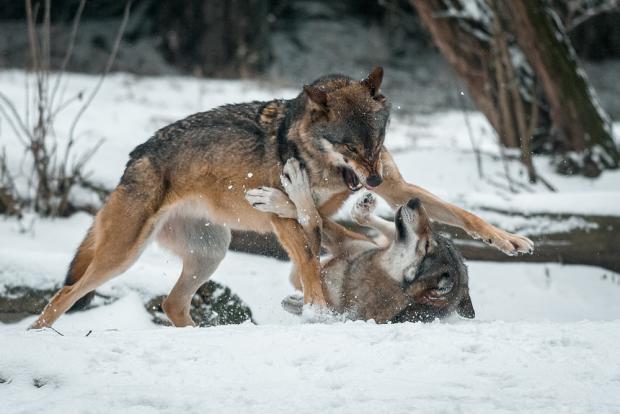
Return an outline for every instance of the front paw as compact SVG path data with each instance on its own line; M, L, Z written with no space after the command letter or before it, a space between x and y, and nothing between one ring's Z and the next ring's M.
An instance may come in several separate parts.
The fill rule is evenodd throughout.
M376 208L377 204L377 199L372 193L368 193L358 198L351 211L351 216L358 224L363 225L367 224L371 215L372 215Z
M482 240L483 242L496 248L508 255L513 256L523 253L531 254L534 250L534 242L525 236L510 233L493 226L489 225L487 229L486 227L482 233L472 232L470 234L473 238Z
M281 191L277 189L269 187L258 187L260 188L251 189L246 192L245 195L246 200L256 209L263 212L275 214L283 218L297 218L296 209L292 202L289 200L288 196Z
M290 158L286 163L283 169L283 172L281 176L281 182L284 189L293 202L301 201L310 196L311 192L308 175L305 170L301 166L300 162L294 158Z

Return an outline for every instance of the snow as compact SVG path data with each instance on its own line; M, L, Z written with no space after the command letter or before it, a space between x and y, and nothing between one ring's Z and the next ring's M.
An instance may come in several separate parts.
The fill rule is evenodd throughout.
M620 335L617 322L594 323L586 322L569 325L550 323L479 323L382 326L360 323L283 326L231 326L206 329L173 329L93 332L90 336L59 336L52 332L17 333L3 340L3 349L11 358L11 363L3 368L4 375L10 375L12 383L0 386L4 408L30 412L82 412L191 413L212 412L235 413L241 412L274 413L356 412L425 413L448 412L617 412L620 402L620 356L616 348ZM35 379L44 384L40 389L32 386Z
M179 260L152 244L130 270L101 287L100 292L120 298L109 305L63 316L52 330L26 331L34 316L15 324L0 324L0 397L2 413L57 412L304 412L547 412L620 413L620 275L597 267L542 264L468 262L471 294L477 317L471 322L457 317L430 324L377 325L372 322L349 322L310 313L300 318L282 311L280 300L294 291L288 282L290 263L230 251L213 278L226 284L251 307L256 324L198 329L153 326L143 304L145 299L169 292L181 269ZM535 157L536 169L560 191L552 194L541 185L530 185L518 162L508 161L509 173L520 192L510 192L494 135L480 113L468 113L474 140L482 153L484 177L479 179L463 112L399 116L392 119L386 142L406 178L510 230L518 228L530 235L547 227L566 231L594 226L575 214L620 215L620 172L606 172L597 180L556 176L546 157ZM87 148L100 137L106 140L89 165L93 179L110 187L117 183L130 150L158 128L185 115L225 103L293 96L297 92L255 82L198 80L187 78L140 78L119 74L110 77L78 126L79 148ZM25 285L47 288L59 285L74 251L92 221L85 213L65 219L45 220L28 215L22 220L0 218L0 286ZM0 72L0 89L23 107L23 72ZM0 137L18 172L23 153L5 124L0 123ZM94 86L95 78L70 74L65 97ZM61 142L71 123L70 108L60 118L55 131ZM529 213L569 214L563 222L553 222ZM499 211L512 211L519 214L508 216Z

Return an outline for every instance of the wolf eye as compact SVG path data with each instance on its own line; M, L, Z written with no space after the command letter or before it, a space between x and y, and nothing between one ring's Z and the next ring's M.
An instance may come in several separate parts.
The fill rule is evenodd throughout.
M440 278L437 285L436 292L440 294L444 294L452 290L453 284L450 279L450 274L446 272L441 274Z
M354 146L347 144L345 144L346 149L351 152L355 153L356 152L356 148Z

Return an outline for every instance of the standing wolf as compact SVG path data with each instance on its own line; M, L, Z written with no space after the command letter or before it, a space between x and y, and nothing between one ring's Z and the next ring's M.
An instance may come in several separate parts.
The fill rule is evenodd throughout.
M319 274L320 227L309 241L298 222L257 210L244 199L245 190L262 186L281 188L280 176L285 161L292 157L301 161L308 173L314 200L322 216L335 213L351 193L365 186L378 194L394 206L402 205L415 196L421 200L432 219L463 228L473 237L480 238L509 254L532 251L533 245L529 239L500 230L474 215L441 200L425 190L404 181L390 154L383 146L389 114L389 103L379 90L383 75L383 68L376 68L361 82L342 75L324 76L308 86L294 99L229 105L193 115L163 128L132 152L120 182L98 214L70 265L64 286L51 300L32 327L37 328L49 326L80 299L106 281L123 272L137 259L152 236L183 260L183 270L177 282L163 304L163 309L175 326L193 325L189 312L191 298L198 288L207 281L225 255L230 241L230 228L275 233L298 270L306 303L326 304Z

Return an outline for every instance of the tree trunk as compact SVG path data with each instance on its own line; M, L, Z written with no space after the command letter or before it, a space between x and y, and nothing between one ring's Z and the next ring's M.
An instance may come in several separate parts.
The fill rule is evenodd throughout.
M617 251L617 247L620 243L620 217L604 216L564 215L535 214L531 216L550 222L562 223L572 217L590 224L596 228L582 229L573 229L567 232L551 232L529 236L535 242L535 252L530 255L508 256L498 250L479 241L473 240L462 230L438 223L434 224L436 230L449 235L465 258L471 260L505 262L551 262L569 264L579 264L597 266L620 273L620 256ZM230 250L273 257L282 260L287 260L287 255L273 234L262 234L234 230ZM369 230L351 222L340 223L357 232L363 233Z
M579 173L589 176L596 176L605 168L617 168L620 161L618 150L611 136L611 126L595 97L577 62L573 49L557 18L555 23L540 0L510 1L486 0L410 0L424 25L430 32L434 42L465 83L476 106L487 117L505 147L521 147L523 160L533 182L536 178L531 159L531 151L543 149L562 156L557 171L568 174ZM524 79L524 70L529 73L530 79ZM523 53L524 59L519 59L519 53Z
M494 71L488 65L493 59L489 43L475 36L466 30L453 19L446 17L436 17L445 11L443 0L410 0L416 10L423 24L429 31L435 44L457 73L464 81L471 97L477 107L482 111L496 131L502 131L500 117L497 111L496 101L491 94L494 89Z
M422 22L431 34L434 42L453 67L459 76L464 80L470 95L475 104L484 114L496 132L502 144L509 148L521 148L523 162L527 169L530 182L535 182L537 177L531 157L533 139L535 134L544 137L549 135L550 128L548 116L544 105L538 105L545 99L536 96L538 91L526 69L513 67L513 63L506 34L507 19L495 18L497 8L494 0L489 0L489 5L483 0L474 0L482 13L478 15L467 15L466 9L457 1L447 2L443 0L411 0Z
M504 1L505 6L514 20L514 27L517 43L535 70L540 80L550 106L550 116L559 139L565 146L565 150L575 151L581 154L584 174L594 176L598 175L603 168L617 168L620 161L620 155L611 135L611 123L599 105L593 91L590 87L583 71L579 65L574 51L559 19L553 16L554 12L546 7L541 0Z

